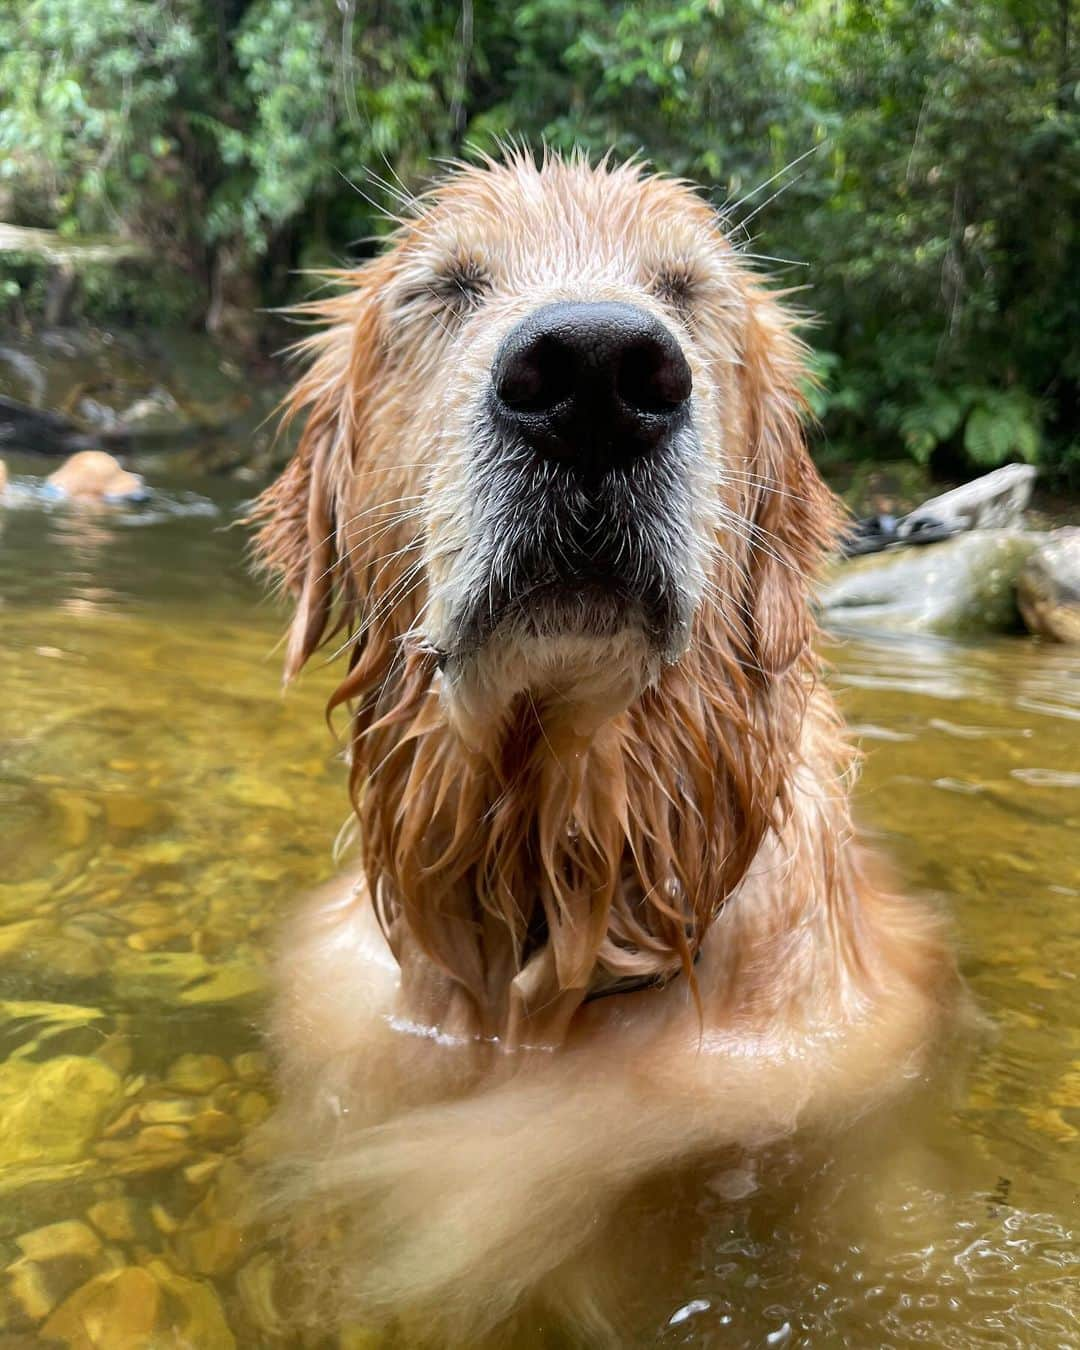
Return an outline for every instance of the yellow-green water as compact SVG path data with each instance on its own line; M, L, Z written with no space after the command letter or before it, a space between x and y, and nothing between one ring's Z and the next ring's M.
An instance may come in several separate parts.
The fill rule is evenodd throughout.
M253 1347L301 1344L276 1330L269 1248L235 1222L241 1143L273 1098L258 1031L267 957L277 921L298 893L331 871L330 846L345 815L344 773L321 717L330 678L317 672L283 701L275 646L282 619L244 575L241 532L226 529L242 493L203 483L171 488L163 509L85 513L21 498L0 515L0 1345ZM911 887L933 894L953 917L964 969L992 1031L975 1045L963 1081L851 1132L807 1160L770 1159L768 1178L745 1170L642 1198L641 1231L667 1234L639 1314L642 1345L1048 1347L1080 1346L1080 659L1020 637L975 644L862 638L830 647L834 686L869 755L859 793L860 815ZM694 1214L673 1233L661 1220L664 1207Z

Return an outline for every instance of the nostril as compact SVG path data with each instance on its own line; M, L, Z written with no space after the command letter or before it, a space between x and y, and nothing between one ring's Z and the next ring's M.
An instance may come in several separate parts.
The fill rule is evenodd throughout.
M649 338L625 348L621 361L616 384L618 395L628 407L642 412L671 413L688 400L692 389L691 371L678 344L657 341Z
M496 372L495 387L498 398L507 406L517 412L544 412L553 409L573 394L575 381L575 370L573 356L562 343L542 334L525 347L507 354Z

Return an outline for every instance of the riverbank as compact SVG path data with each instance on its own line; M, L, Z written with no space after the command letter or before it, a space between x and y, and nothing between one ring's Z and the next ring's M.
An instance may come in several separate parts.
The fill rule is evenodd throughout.
M279 436L275 411L289 384L286 358L256 356L214 341L204 334L183 330L108 330L86 326L29 331L0 327L0 454L14 453L47 462L90 447L138 458L140 470L152 476L156 466L168 460L168 472L182 471L268 475L288 458L292 443Z

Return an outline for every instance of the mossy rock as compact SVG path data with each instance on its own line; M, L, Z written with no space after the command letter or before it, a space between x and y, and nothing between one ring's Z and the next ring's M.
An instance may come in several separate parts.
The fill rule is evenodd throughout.
M839 563L821 586L818 597L825 626L840 630L850 628L932 633L950 636L972 636L985 633L1019 631L1021 626L1016 597L1016 582L1023 565L1038 544L1040 536L1018 530L976 530L937 544L899 548Z
M1080 644L1080 527L1065 527L1049 534L1027 560L1018 578L1018 601L1025 623L1031 632L1058 642Z

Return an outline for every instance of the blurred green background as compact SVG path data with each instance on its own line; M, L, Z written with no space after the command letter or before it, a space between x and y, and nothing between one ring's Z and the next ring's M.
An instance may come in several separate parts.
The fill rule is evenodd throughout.
M0 221L145 245L140 262L85 269L79 312L99 324L201 325L251 347L271 343L271 319L251 315L299 298L314 285L297 270L367 256L387 224L395 180L421 190L442 158L493 146L501 136L645 156L658 167L696 179L727 216L734 239L817 317L810 333L823 381L815 409L835 452L877 460L906 455L939 471L968 473L1017 458L1040 462L1050 480L1080 482L1080 121L1078 7L1072 0L693 0L674 4L544 0L519 5L463 0L0 0ZM47 267L32 253L0 252L0 309L7 324L34 326L47 306Z

